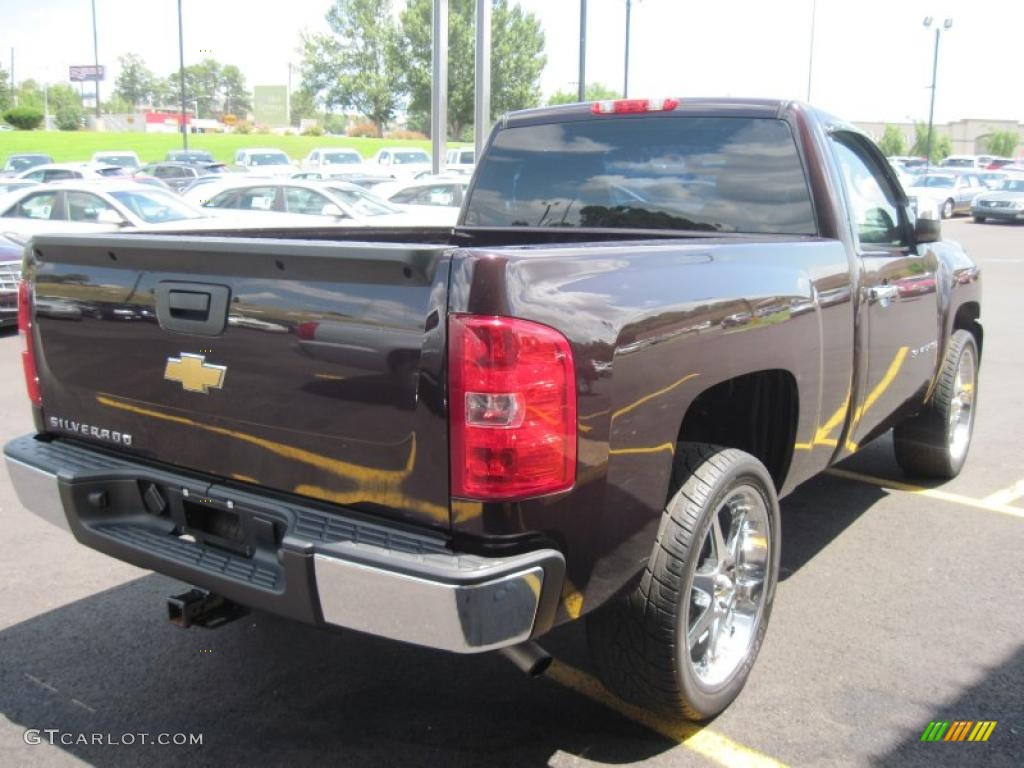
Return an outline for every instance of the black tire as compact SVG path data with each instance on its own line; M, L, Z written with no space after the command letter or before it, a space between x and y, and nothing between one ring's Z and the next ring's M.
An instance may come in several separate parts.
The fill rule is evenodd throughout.
M741 692L764 639L778 575L780 532L779 507L773 483L768 471L756 458L741 451L704 444L680 443L675 457L669 499L661 519L657 541L638 584L588 616L587 631L591 655L602 681L615 695L645 708L694 720L705 720L723 711ZM708 568L712 524L732 509L732 526L736 526L735 510L725 505L734 497L751 492L750 499L762 502L764 526L763 579L756 616L735 644L736 625L731 612L722 621L723 630L691 628L691 618L698 622L719 602L717 587L706 608L693 603L699 592L693 588L696 570ZM734 646L734 666L728 665L721 681L714 685L702 681L693 654L710 645L712 632ZM737 585L749 568L745 546L736 558L733 570ZM699 643L692 650L686 636L703 631ZM699 578L709 579L703 569Z
M982 216L975 215L973 218L974 222L980 224L984 224L986 221L986 217Z
M941 211L941 218L946 219L950 219L954 215L955 209L955 202L951 199L947 199L943 204Z
M973 335L964 330L958 330L951 336L932 397L922 412L895 427L893 434L896 461L908 475L932 478L949 479L959 475L968 454L973 429L976 404L979 360L977 343ZM970 388L965 404L958 374L967 357L972 368ZM967 421L963 419L965 405L967 409Z

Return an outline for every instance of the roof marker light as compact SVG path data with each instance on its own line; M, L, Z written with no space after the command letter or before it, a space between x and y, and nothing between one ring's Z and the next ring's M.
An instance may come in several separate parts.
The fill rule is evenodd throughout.
M624 99L596 101L591 106L591 113L596 114L629 114L664 111L673 111L679 104L679 100L671 98L661 99Z

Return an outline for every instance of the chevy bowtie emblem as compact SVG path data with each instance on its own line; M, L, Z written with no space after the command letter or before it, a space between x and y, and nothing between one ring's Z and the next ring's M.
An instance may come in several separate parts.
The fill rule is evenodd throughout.
M186 391L207 394L211 388L219 389L223 387L227 366L206 364L204 355L181 353L179 358L172 357L168 358L163 376L167 380L180 383Z

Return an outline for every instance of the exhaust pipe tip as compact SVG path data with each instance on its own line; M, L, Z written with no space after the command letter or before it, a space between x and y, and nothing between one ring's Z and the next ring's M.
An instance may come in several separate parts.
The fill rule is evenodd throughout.
M526 641L520 644L499 649L501 654L529 677L538 677L544 674L552 662L552 657L543 648L533 641Z

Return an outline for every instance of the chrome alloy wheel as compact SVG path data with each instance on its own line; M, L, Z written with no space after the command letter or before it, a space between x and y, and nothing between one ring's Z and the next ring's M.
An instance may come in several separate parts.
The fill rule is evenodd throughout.
M953 384L954 388L949 410L949 417L947 425L947 438L951 457L958 462L964 457L970 443L974 414L974 400L976 392L976 377L977 367L973 349L968 345L963 351L959 360Z
M712 517L694 574L688 608L685 613L687 658L698 680L705 686L716 687L726 682L737 670L747 657L761 620L765 602L765 582L771 560L771 532L765 500L751 485L741 485L731 491Z

